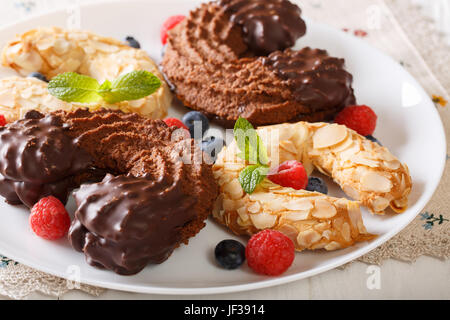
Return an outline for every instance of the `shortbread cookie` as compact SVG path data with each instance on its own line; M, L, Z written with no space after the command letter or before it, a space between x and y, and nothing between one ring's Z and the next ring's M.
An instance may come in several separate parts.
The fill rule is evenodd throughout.
M92 110L103 108L119 109L125 112L135 112L145 117L156 119L165 117L172 98L170 91L156 64L151 60L145 51L133 48L115 39L103 37L89 32L69 30L54 27L34 29L18 36L3 49L2 60L3 65L14 69L24 77L32 72L40 72L50 79L63 72L75 72L93 77L100 82L117 78L119 75L136 70L145 70L151 72L161 80L162 85L155 93L139 100L119 102L113 106L103 102L81 105ZM11 78L0 82L0 111L5 112L9 121L17 120L27 112L20 110L23 105L15 102L22 99L28 100L28 96L34 98L24 104L26 109L35 109L46 111L41 109L41 105L47 102L54 103L48 96L45 83L30 82L26 79ZM19 88L31 85L26 91L17 89L11 93L9 89L13 85ZM58 108L69 110L68 106L63 103L58 103ZM58 110L48 106L52 110Z

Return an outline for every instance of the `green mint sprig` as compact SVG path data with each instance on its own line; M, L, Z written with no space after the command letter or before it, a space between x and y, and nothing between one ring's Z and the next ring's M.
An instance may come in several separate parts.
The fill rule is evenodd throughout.
M245 160L250 164L240 172L238 179L244 191L248 194L253 193L257 185L261 183L267 175L269 171L267 150L257 132L251 124L245 119L240 117L236 122L233 131L235 140L240 151L238 154L239 157Z
M111 104L123 101L135 100L143 98L153 93L160 88L161 82L158 77L147 71L143 70L123 74L113 81L105 80L101 85L97 80L87 76L72 72L66 72L55 77L48 83L48 90L50 94L61 100L68 102L90 103L97 102L103 99L106 102Z

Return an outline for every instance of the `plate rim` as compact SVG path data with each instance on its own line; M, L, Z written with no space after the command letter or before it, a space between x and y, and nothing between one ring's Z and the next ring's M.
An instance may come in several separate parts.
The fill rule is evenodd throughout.
M445 157L447 153L447 141L444 126L439 113L435 108L431 108L433 116L438 120L441 139L442 158L439 167L439 179L432 181L429 193L425 198L421 198L415 206L419 205L418 212L394 227L381 237L367 243L364 247L347 254L347 258L342 258L338 261L323 266L286 276L271 278L265 280L236 285L228 285L208 287L181 288L154 286L129 285L118 283L112 281L106 282L99 280L85 279L81 276L80 283L99 287L109 289L140 293L170 295L189 295L216 294L247 291L277 286L314 276L336 268L352 261L364 255L385 243L400 232L411 223L429 202L435 193L442 179L446 164ZM340 30L321 22L310 19L306 16L305 20L318 27L322 28L331 34L336 33L346 38L346 41L355 42L369 50L373 51L394 63L397 63L392 57L375 47L362 40L351 36ZM31 268L68 280L70 280L66 273L62 273L34 263L25 262L27 258L16 257L14 253L1 249L1 253L11 259ZM28 23L32 20L37 19L42 19L43 17L65 12L65 9L54 9L43 13L33 14L12 23L4 25L0 29L0 33L24 23ZM419 89L421 94L427 97L428 103L432 105L431 99L419 82L402 66L400 66L403 72L409 75L413 85ZM81 4L80 8L86 8L100 6L110 3L118 4L124 2L120 0L102 0L94 3ZM170 3L174 3L182 1L186 3L196 3L200 1L189 0L187 1L179 0L156 0L159 2ZM127 1L127 5L134 3L149 3L148 1L140 0Z

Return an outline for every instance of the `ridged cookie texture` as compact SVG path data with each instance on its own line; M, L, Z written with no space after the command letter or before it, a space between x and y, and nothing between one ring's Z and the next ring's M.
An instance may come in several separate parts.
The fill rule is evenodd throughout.
M354 201L342 198L335 198L319 193L282 187L265 179L252 194L245 194L238 180L239 172L248 164L237 156L239 150L235 141L221 151L213 168L215 177L220 187L220 195L216 202L213 215L218 221L226 225L236 234L253 234L264 229L271 228L283 232L292 239L298 250L323 248L327 250L333 250L350 246L357 242L371 239L375 236L368 233L363 223L359 204L367 207L373 213L382 215L389 206L398 213L406 210L412 185L407 166L401 162L384 147L370 141L344 126L335 124L298 122L293 124L284 124L257 128L259 135L266 146L271 166L274 167L285 161L296 160L303 163L309 174L315 169L333 178Z
M61 73L68 72L75 72L93 77L101 82L107 79L112 80L122 74L136 70L146 70L152 73L161 80L162 85L154 94L138 100L120 102L114 105L109 105L104 102L81 105L94 111L102 108L119 109L125 112L135 112L146 117L156 119L165 117L172 98L170 91L156 64L152 61L145 51L133 48L115 39L100 36L87 31L67 30L55 27L34 29L19 35L5 46L2 55L2 64L15 70L24 77L32 72L40 72L50 79ZM5 112L11 121L19 119L26 111L20 111L21 104L17 103L18 99L27 99L28 94L34 98L25 104L27 109L32 105L32 109L42 110L41 105L47 102L53 103L49 97L47 91L42 89L46 87L46 83L29 82L29 79L7 78L0 83L0 110ZM11 82L21 88L31 85L25 93L21 90L10 91ZM74 104L70 109L61 102L57 107L66 110L72 110L80 105Z
M167 78L172 84L176 95L187 107L206 113L210 117L230 128L240 116L257 125L265 125L301 121L322 121L331 120L345 106L355 104L355 98L352 87L353 76L344 68L344 60L330 56L326 51L307 47L297 51L289 48L259 56L250 49L242 25L233 22L233 12L226 4L241 6L246 8L240 17L253 26L256 40L271 33L261 19L268 16L273 17L269 26L278 26L281 35L286 33L285 17L277 8L284 3L290 8L289 2L272 0L262 1L241 1L206 2L189 13L188 17L169 32L168 43L161 65ZM299 14L294 14L297 20L302 21Z

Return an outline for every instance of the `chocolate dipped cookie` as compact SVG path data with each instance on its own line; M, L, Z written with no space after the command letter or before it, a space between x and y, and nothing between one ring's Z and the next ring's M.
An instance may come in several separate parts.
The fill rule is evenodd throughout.
M286 0L223 0L204 4L192 11L186 19L169 32L168 41L162 63L163 70L178 98L188 107L202 112L226 126L232 126L240 115L255 125L260 125L299 121L330 121L344 107L356 103L352 85L353 76L345 70L343 59L332 57L324 50L307 47L297 51L292 49L297 39L305 34L306 26L301 16L301 8Z
M218 187L214 179L211 166L204 161L202 152L191 138L186 139L176 133L176 128L167 126L162 120L150 120L136 114L125 114L120 111L102 110L91 112L85 109L79 109L73 112L59 111L46 115L31 110L24 118L0 128L1 152L8 155L0 160L0 193L9 202L15 204L23 203L30 207L42 197L53 195L65 202L69 193L74 189L81 186L74 194L77 208L69 233L69 240L75 249L84 253L89 264L126 275L138 273L149 263L160 263L166 260L177 247L199 232L205 225L206 218L212 211L213 203L218 194Z

